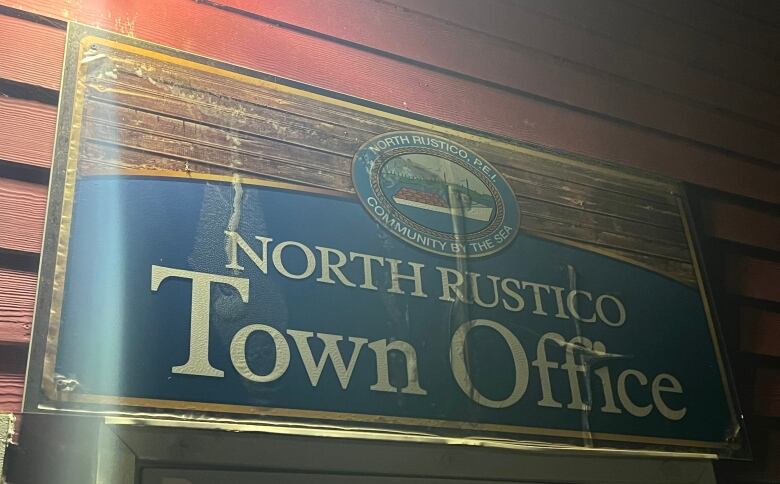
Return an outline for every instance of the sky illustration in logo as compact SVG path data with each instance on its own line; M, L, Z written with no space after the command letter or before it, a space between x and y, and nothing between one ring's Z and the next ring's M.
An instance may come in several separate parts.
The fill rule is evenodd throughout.
M467 148L440 136L415 131L400 131L383 134L368 141L355 154L353 166L353 183L363 205L380 225L406 242L433 253L457 257L477 257L493 254L508 246L518 231L518 208L513 192L500 173L485 160Z

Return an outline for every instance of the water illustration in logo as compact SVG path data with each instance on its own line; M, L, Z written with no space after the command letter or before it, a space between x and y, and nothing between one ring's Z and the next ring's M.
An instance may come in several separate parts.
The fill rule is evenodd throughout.
M394 202L401 212L413 219L430 221L423 224L440 231L452 231L453 218L466 224L465 233L473 232L482 228L490 221L495 212L495 200L483 182L465 168L439 157L416 153L390 159L384 166L380 175L383 192Z

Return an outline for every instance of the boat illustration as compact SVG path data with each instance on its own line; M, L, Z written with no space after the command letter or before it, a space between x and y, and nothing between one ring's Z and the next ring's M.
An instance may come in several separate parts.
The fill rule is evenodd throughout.
M449 190L448 196L445 198L435 193L427 192L408 187L404 187L399 190L392 199L398 204L418 208L435 212L454 215L484 222L490 220L493 212L493 208L470 199L466 194L452 190Z

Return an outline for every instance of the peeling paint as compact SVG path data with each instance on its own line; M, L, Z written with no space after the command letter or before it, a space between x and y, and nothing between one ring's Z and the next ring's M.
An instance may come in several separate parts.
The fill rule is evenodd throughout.
M106 54L101 53L99 54L89 55L84 57L81 61L81 64L87 64L99 60L107 58Z
M243 195L243 187L241 183L241 176L237 173L233 173L232 185L234 194L231 214L225 231L236 232L240 223L241 211L241 207ZM230 239L226 236L225 243L225 253L228 261L231 256L230 247Z

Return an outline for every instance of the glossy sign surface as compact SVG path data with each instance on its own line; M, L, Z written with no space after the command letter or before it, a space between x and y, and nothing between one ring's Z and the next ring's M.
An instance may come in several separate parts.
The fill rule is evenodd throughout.
M57 152L28 387L27 410L62 409L81 411L175 411L198 419L203 413L321 424L502 441L537 441L563 445L728 454L739 447L739 429L680 196L669 183L547 153L443 125L206 60L79 27L71 29Z

